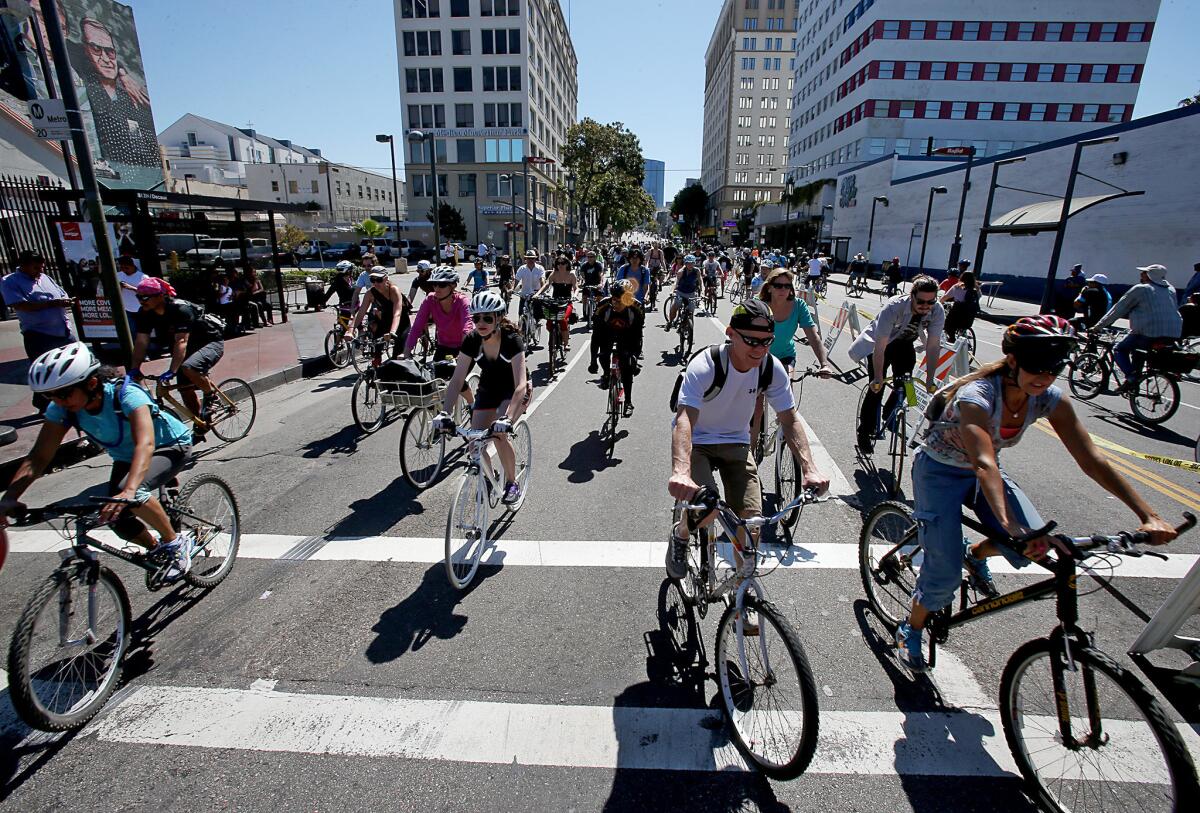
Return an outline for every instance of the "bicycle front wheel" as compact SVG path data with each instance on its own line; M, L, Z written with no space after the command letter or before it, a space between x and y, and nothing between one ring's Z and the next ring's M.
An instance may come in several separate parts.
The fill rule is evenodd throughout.
M350 364L350 348L343 331L333 328L326 335L324 344L326 355L335 368L343 368Z
M917 527L910 508L902 502L885 501L876 505L867 516L860 534L859 551L860 574L866 595L873 611L890 631L894 632L900 622L908 617L917 576L923 560L923 554L918 540Z
M520 510L527 496L534 463L534 456L531 430L526 419L522 416L514 426L510 438L515 455L516 481L519 487L520 495L517 501L507 508L512 514Z
M1131 410L1143 422L1155 425L1163 423L1171 418L1179 408L1180 392L1178 384L1175 380L1160 372L1149 372L1138 381L1136 391L1130 398Z
M716 659L723 703L736 745L766 776L781 780L793 779L803 772L812 758L818 738L818 704L814 680L799 637L781 613L771 603L747 596L745 602L748 620L758 624L758 635L745 634L745 625L738 624L736 603L727 608L719 623Z
M1098 396L1107 386L1107 376L1102 359L1098 354L1085 352L1080 354L1071 362L1068 373L1068 381L1072 394L1079 400L1090 400Z
M1169 813L1199 809L1200 795L1194 768L1180 735L1154 697L1135 676L1103 653L1091 648L1073 648L1070 663L1062 650L1048 639L1037 639L1020 646L1007 663L1000 683L1000 712L1006 738L1031 796L1045 809L1055 811L1159 811ZM1059 712L1068 712L1070 745L1065 742ZM1061 670L1062 693L1055 689L1054 673Z
M483 552L487 545L487 534L490 521L488 495L482 492L487 488L483 477L472 471L463 476L448 515L445 537L445 569L450 583L457 589L462 590L467 588L477 572Z
M445 435L433 431L432 422L433 410L418 408L411 411L405 419L400 440L400 458L402 474L407 483L416 490L423 490L431 485L440 475L444 461L446 441Z
M119 682L130 633L131 613L127 594L112 570L99 566L95 584L89 584L90 565L80 564L55 570L29 601L16 624L10 647L8 663L10 698L20 718L32 728L47 731L63 731L81 728L100 710Z
M367 434L373 433L381 427L384 421L385 408L381 398L378 385L374 379L360 376L354 385L352 392L352 414L357 427L363 432Z
M236 378L229 378L218 384L217 389L210 398L208 419L212 426L213 433L220 439L226 442L233 442L244 438L252 427L256 418L256 399L252 388L246 381Z
M895 413L895 419L889 430L889 437L891 464L890 468L892 479L889 497L896 499L901 492L902 482L905 460L907 453L907 412L901 405Z
M180 532L191 532L195 538L191 567L184 579L193 586L208 589L215 587L226 577L234 565L240 541L240 513L236 498L229 485L221 478L212 474L202 474L191 478L184 484L171 512L178 518Z
M782 431L777 431L775 439L775 489L778 501L777 511L796 498L799 493L799 485L803 477L802 464L797 460L784 440ZM799 516L799 506L786 513L782 521L787 528L794 528Z

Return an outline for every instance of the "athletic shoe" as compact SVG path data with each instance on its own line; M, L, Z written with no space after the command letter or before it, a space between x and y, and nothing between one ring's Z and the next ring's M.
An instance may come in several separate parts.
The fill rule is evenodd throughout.
M689 540L685 538L679 539L672 531L668 543L665 562L667 574L672 579L681 580L688 576L687 558L687 551Z
M590 374L596 374L598 371L598 365L594 362L589 364L588 371Z
M922 648L922 631L913 629L907 621L900 624L895 634L895 645L897 649L897 657L911 672L918 674L926 671L927 666Z
M599 388L602 390L606 390L610 387L610 382L608 373L607 372L603 374L599 383Z
M994 582L987 559L977 558L973 555L969 544L964 541L964 566L967 572L970 587L978 593L990 599L998 596L999 592Z
M521 493L519 485L515 482L510 482L506 484L503 495L501 500L504 505L514 505L520 498Z
M623 415L624 418L628 418L631 417L634 411L634 406L631 402L627 401L624 406Z
M160 545L164 554L170 553L171 560L164 575L163 581L169 583L177 581L190 571L191 565L191 557L195 540L192 531L184 531L179 534L173 542Z

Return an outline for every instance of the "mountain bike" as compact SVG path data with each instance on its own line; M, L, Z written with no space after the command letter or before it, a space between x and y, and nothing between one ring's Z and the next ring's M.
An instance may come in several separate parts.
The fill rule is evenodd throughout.
M887 436L890 462L891 483L888 487L888 497L895 498L900 492L905 462L908 451L908 408L917 406L916 386L910 374L896 375L883 381L884 387L897 394L883 397L881 402L885 405L890 398L895 397L895 403L880 423L869 435L875 443ZM856 411L856 437L861 436L862 404L870 386L868 381L861 390ZM860 460L869 461L869 457L855 447Z
M324 344L326 355L335 368L342 369L350 364L352 350L348 336L350 329L352 314L348 307L339 307L337 313L337 320L335 326L326 333Z
M26 511L19 519L21 526L67 519L59 532L72 546L62 552L62 562L29 600L17 622L10 645L8 661L9 695L21 719L32 728L47 731L63 731L81 728L99 712L120 681L124 658L129 648L133 619L127 592L116 572L100 564L98 553L103 552L145 570L147 587L153 591L162 588L171 557L129 546L111 545L89 534L99 527L99 510L104 503L134 504L125 500L95 497L88 503L53 505ZM240 538L240 516L236 499L226 481L210 473L190 477L181 487L177 480L159 490L159 498L176 531L195 534L191 568L182 580L191 586L209 590L224 580L234 566Z
M190 423L202 432L210 430L221 440L231 443L244 438L253 426L256 416L256 400L252 387L245 381L238 378L228 378L213 387L211 393L202 393L200 416L195 415L179 400L171 394L192 387L188 384L166 384L158 382L154 398L158 406L169 411L186 424Z
M1049 811L1091 809L1090 799L1101 809L1193 811L1200 802L1200 789L1190 757L1179 734L1156 699L1133 674L1096 647L1094 635L1078 627L1078 565L1095 552L1124 556L1157 555L1137 548L1148 540L1145 534L1125 533L1074 538L1059 534L1050 537L1055 557L1037 562L1052 573L1050 578L999 596L970 598L968 578L961 583L957 612L952 606L930 615L926 625L929 667L935 667L937 647L947 641L952 627L1039 598L1055 595L1058 623L1048 637L1027 641L1012 654L1001 675L999 706L1006 739L1031 797ZM866 518L860 537L860 574L871 608L891 633L907 617L923 553L911 510L903 503L889 501L878 504ZM1054 522L1019 538L1004 538L965 514L962 524L998 544L1023 549L1027 541L1050 534ZM1188 531L1197 520L1187 513L1178 533Z
M770 517L740 518L712 489L702 488L691 503L676 503L674 515L675 524L689 511L688 575L676 583L685 603L704 617L710 603L722 602L727 605L718 625L716 659L723 711L740 751L768 777L785 780L797 777L807 768L816 747L819 724L817 695L812 673L799 636L780 610L768 600L759 578L775 570L759 547L756 533L783 520L786 513L822 499L807 491L797 496L780 512ZM728 540L738 539L738 530L745 530L748 541L740 566L718 561L713 526L699 524L712 513Z
M546 320L547 342L547 347L549 359L549 378L553 379L561 368L565 368L566 362L566 348L562 338L561 325L567 318L567 310L570 300L566 298L557 298L544 296L538 298L542 317Z
M463 474L450 507L445 530L445 569L450 583L459 590L465 590L474 578L486 549L491 545L491 512L502 506L501 499L505 487L503 470L496 455L488 450L492 436L491 428L478 430L456 427L455 434L466 442L468 464ZM520 489L520 497L515 504L502 507L510 515L516 515L526 499L533 463L532 437L527 421L522 417L513 425L510 437L516 456L516 481Z
M1179 378L1194 368L1200 355L1177 350L1175 342L1167 340L1157 343L1149 351L1135 350L1131 355L1140 374L1127 380L1115 362L1114 348L1119 331L1093 330L1088 334L1085 346L1070 362L1067 380L1074 396L1086 402L1100 395L1119 395L1128 399L1132 412L1143 422L1154 425L1162 424L1174 415L1180 404Z

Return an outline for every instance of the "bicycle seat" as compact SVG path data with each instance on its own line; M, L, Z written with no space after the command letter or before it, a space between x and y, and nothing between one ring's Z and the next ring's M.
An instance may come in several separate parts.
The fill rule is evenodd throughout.
M1178 349L1178 340L1165 338L1152 340L1149 350L1153 351L1157 351L1169 349Z

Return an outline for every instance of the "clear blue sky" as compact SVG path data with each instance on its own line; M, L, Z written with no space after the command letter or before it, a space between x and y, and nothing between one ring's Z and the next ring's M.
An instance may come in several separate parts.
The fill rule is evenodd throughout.
M126 0L134 9L157 126L161 130L188 111L243 127L250 121L260 132L322 149L331 160L389 171L388 149L373 140L376 132L396 132L401 127L392 0L200 0ZM645 156L666 162L666 196L669 201L688 177L699 177L705 53L720 0L561 0L565 12L570 6L570 23L579 63L579 114L604 122L621 121L639 136ZM1200 61L1194 36L1200 31L1200 1L1164 0L1135 112L1140 117L1173 108L1181 98L1200 92Z

